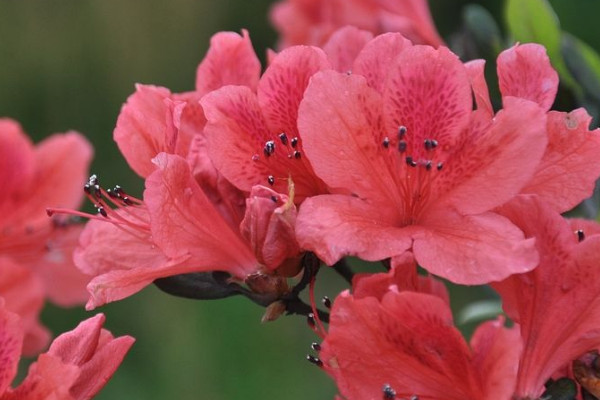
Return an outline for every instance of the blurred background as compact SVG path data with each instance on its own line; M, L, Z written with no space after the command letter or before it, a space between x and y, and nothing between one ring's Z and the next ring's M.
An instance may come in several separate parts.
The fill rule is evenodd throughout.
M43 0L0 0L0 115L17 119L36 142L52 133L74 129L86 135L97 149L92 172L97 173L107 187L119 184L132 193L140 195L144 184L126 165L112 139L112 132L121 105L133 91L136 82L166 86L176 93L194 88L195 70L207 49L211 35L218 31L248 29L258 55L264 59L266 49L275 45L276 37L267 17L271 2L266 0ZM273 323L261 324L262 309L239 297L209 303L174 298L150 287L132 298L100 308L107 316L107 327L116 335L128 334L137 338L137 342L112 380L97 399L248 399L332 399L336 388L324 373L305 360L311 342L318 339L307 326L304 317L284 317ZM560 19L562 29L578 37L596 49L600 50L600 37L597 26L600 4L598 0L550 1ZM436 25L445 39L462 30L464 4L479 3L489 11L504 30L503 0L478 1L430 0ZM56 334L71 329L81 320L89 316L82 308L62 309L47 305L42 320ZM452 289L456 313L473 300L494 296L484 288ZM344 281L325 270L318 284L319 295L328 294L332 299L344 286ZM467 336L473 326L463 325Z

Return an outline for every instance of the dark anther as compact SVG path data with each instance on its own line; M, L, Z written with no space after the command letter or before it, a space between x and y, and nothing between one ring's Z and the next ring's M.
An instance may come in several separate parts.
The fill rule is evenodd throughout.
M318 351L317 352L321 350L321 346L317 342L313 342L311 345L311 347L314 351Z
M400 153L404 153L405 152L407 148L407 144L406 141L401 140L398 144L398 150Z
M443 167L443 163L441 162L440 161L437 165L437 170L440 171L441 171Z
M323 363L320 359L309 354L307 354L306 359L313 364L319 367L323 367Z
M86 183L83 188L85 193L87 194L91 194L91 192L90 187L91 187L89 183Z
M425 165L426 169L427 171L428 169L428 171L432 169L432 161L430 160L428 160Z
M300 159L301 157L301 152L299 151L294 151L294 153L293 154L295 159Z
M384 384L382 389L383 393L383 399L386 400L394 400L396 397L396 391L388 384Z
M277 203L278 199L277 196L273 195L272 194L271 199L274 203Z
M580 230L575 231L576 234L579 242L581 242L585 239L585 235L583 230L582 229L578 229Z
M91 186L100 184L99 183L99 179L98 181L97 175L93 174L89 177L88 182L88 184Z
M99 198L103 197L102 196L101 188L99 184L95 184L93 187L94 192L94 196L99 199Z
M267 179L268 182L270 186L274 185L275 182L275 178L271 175L269 175Z
M280 140L281 141L283 145L287 145L288 141L288 139L286 133L283 132L278 135Z
M130 198L126 196L122 198L123 202L127 205L133 205L133 202L129 199Z
M330 298L327 296L323 296L322 301L323 305L327 308L330 309L332 304Z
M123 189L119 185L115 185L114 189L113 187L113 192L118 196L123 196L125 193Z
M296 148L298 143L298 139L299 138L295 137L291 139L291 146L294 148Z
M416 395L414 395L410 397L409 400L419 400L419 397Z
M412 167L416 167L417 165L417 164L413 159L411 156L407 156L406 159L406 164Z
M398 131L398 138L401 139L406 135L407 129L405 126L399 126Z
M271 140L266 142L263 151L265 156L269 157L270 155L274 153L275 149L275 142Z
M312 312L307 315L307 322L309 326L312 329L314 329L316 325L316 323L315 318L313 313Z
M383 140L382 144L384 148L388 148L390 142L388 137L385 137Z
M424 142L424 146L426 150L430 150L435 149L438 145L438 144L437 140L433 139L425 139Z
M99 213L104 217L108 217L108 215L106 211L103 206L99 206L98 208L97 206L98 213Z

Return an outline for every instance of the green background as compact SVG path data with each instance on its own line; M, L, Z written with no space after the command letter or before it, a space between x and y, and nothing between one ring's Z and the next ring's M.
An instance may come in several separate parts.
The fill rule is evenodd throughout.
M51 133L75 129L85 134L95 146L96 154L92 172L97 173L108 187L118 183L139 196L144 183L130 171L112 140L112 131L121 105L132 92L136 82L166 86L175 92L191 90L194 86L195 68L205 53L211 35L218 31L248 29L258 54L262 57L277 39L266 18L270 1L227 0L213 1L171 0L22 0L0 0L0 114L20 121L28 133L38 140ZM107 327L116 335L129 334L137 338L137 342L112 380L97 399L332 399L335 386L325 374L304 359L316 337L308 328L303 317L285 317L273 323L260 324L262 309L239 297L211 303L172 298L151 287L128 299L98 309L107 315ZM581 38L596 49L600 49L600 35L597 28L600 2L596 0L559 0L551 2L559 15L563 29ZM431 0L434 19L444 37L460 29L462 8L466 1ZM74 327L78 321L90 315L80 308L67 310L48 305L42 319L56 334ZM345 284L330 271L318 283L320 293L333 297ZM453 290L457 310L474 298L490 296L486 289ZM478 1L492 12L498 21L502 21L502 1Z

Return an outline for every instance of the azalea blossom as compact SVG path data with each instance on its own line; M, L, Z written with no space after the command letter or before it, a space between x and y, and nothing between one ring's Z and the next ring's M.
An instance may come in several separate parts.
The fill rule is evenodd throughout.
M110 332L101 328L105 319L103 315L99 314L83 322L72 331L63 334L55 339L46 353L41 354L31 366L25 379L16 387L10 387L12 381L16 376L24 334L21 321L18 315L7 310L0 298L0 340L3 354L0 378L0 399L5 400L59 399L64 400L86 400L91 398L101 390L116 370L135 340L128 336L114 338Z
M538 398L544 390L544 384L550 378L570 367L571 363L586 353L600 348L600 333L597 328L600 315L600 275L597 270L600 257L600 228L590 229L590 223L583 225L578 221L566 221L539 198L519 197L501 208L501 213L517 224L528 237L534 237L540 257L540 265L529 273L515 275L492 285L501 295L505 312L513 320L519 324L524 347L520 362L515 394L516 399Z
M343 292L336 298L332 308L329 329L319 349L318 363L335 380L342 399L353 400L407 399L411 398L445 400L453 399L494 400L510 400L516 375L516 365L521 347L518 329L505 329L502 319L484 323L476 331L468 345L453 323L451 312L443 292L431 278L420 278L420 284L415 285L416 272L414 264L394 265L389 274L375 274L361 279L361 287L355 286L354 293ZM383 289L382 282L389 283L388 287Z
M444 44L436 30L426 0L402 0L398 1L388 0L282 0L275 4L271 10L271 20L280 35L279 48L286 48L293 45L324 45L336 29L349 25L377 34L389 32L399 32L415 43L437 46Z
M92 154L92 147L80 134L73 132L53 135L34 146L16 121L8 119L0 119L0 181L2 189L0 196L0 210L3 216L0 225L1 280L4 288L1 294L7 298L7 307L23 317L26 326L25 353L29 355L38 352L46 346L49 336L37 321L37 316L45 298L61 306L71 306L82 302L86 299L85 285L88 278L75 268L71 258L81 226L69 222L67 218L47 218L46 206L77 208L83 200L80 185L85 179ZM15 282L29 282L22 298L15 294L8 295Z
M345 255L354 255L367 260L381 260L412 250L419 264L430 272L458 283L478 284L502 279L513 273L526 272L537 265L537 257L532 240L525 238L518 228L492 210L517 195L532 178L546 149L546 113L536 102L506 95L503 108L492 119L485 110L473 110L471 85L467 68L447 49L412 45L398 34L388 34L372 39L357 56L350 75L325 70L314 75L305 93L298 112L298 126L306 154L315 172L335 194L311 197L302 204L297 223L297 233L301 247L313 251L330 266Z

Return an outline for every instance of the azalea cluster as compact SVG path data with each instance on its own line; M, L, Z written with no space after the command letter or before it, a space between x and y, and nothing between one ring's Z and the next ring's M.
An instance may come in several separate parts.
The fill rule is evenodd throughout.
M3 184L0 205L5 211L0 238L2 276L8 290L2 292L0 319L5 365L0 395L23 397L19 391L54 390L58 398L89 398L101 387L89 384L92 373L107 381L132 343L131 337L115 339L101 328L103 316L94 317L55 341L30 369L30 376L17 389L7 389L15 373L19 355L39 353L49 338L36 320L45 294L61 305L81 302L81 281L87 282L88 310L131 296L151 284L177 296L208 300L241 295L266 308L263 320L273 320L284 314L304 314L321 341L307 358L334 378L342 400L442 399L509 400L600 398L600 274L600 225L593 221L562 217L591 195L600 173L600 130L590 130L591 118L583 108L565 112L551 110L560 80L541 44L519 44L501 52L496 61L501 104L492 103L481 60L464 62L445 46L435 29L425 0L285 1L276 4L271 15L281 34L279 52L270 52L264 73L247 33L221 32L213 36L209 50L197 70L195 89L181 94L153 85L138 85L118 116L113 138L130 166L146 182L143 196L135 197L120 186L106 188L97 175L83 178L91 152L86 142L75 133L52 137L34 149L14 121L0 125L0 178ZM490 285L501 297L504 314L479 326L468 343L454 324L444 280L463 285ZM352 287L318 308L313 291L321 268L334 268ZM348 256L371 263L372 272L354 275L346 262ZM83 193L97 209L97 215L75 211ZM59 272L64 288L43 284ZM90 219L82 230L69 219L75 215ZM51 372L60 364L64 371L60 381ZM40 217L41 203L52 218ZM309 303L299 296L308 287ZM24 306L24 293L32 295Z

